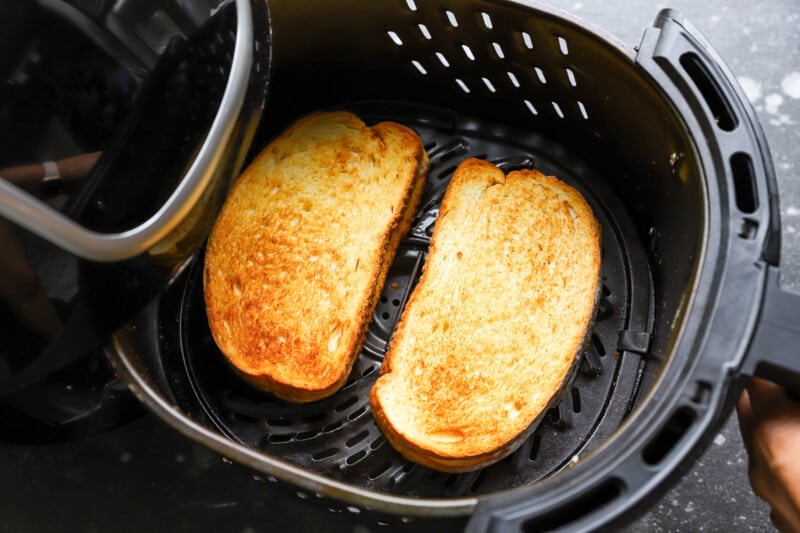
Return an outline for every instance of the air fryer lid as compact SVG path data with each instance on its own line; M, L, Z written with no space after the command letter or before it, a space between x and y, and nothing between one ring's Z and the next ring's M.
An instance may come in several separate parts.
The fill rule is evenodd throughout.
M482 1L297 3L273 0L274 78L261 144L301 114L319 109L350 108L371 121L390 118L413 126L423 138L433 161L422 209L392 268L363 351L347 385L329 401L294 407L246 388L227 372L206 329L200 285L200 261L185 273L173 291L116 336L109 355L143 401L177 429L233 459L299 488L302 497L392 515L470 515L473 529L593 529L623 519L657 499L699 453L728 414L744 373L767 368L797 368L797 363L776 360L760 340L775 330L796 341L796 330L779 310L798 309L797 301L778 289L778 224L773 170L765 141L750 106L717 56L678 13L666 10L646 32L636 54L572 17L528 2ZM523 447L504 461L478 473L444 476L401 461L376 431L363 396L375 376L389 334L424 258L427 234L436 212L437 199L460 158L480 155L507 168L536 166L560 176L582 191L603 223L603 303L576 387Z
M0 62L5 105L0 105L6 130L20 133L0 151L0 169L85 153L102 153L83 180L24 190L0 178L0 227L0 244L4 257L0 264L0 333L4 340L0 353L0 402L28 411L53 395L40 391L19 392L62 369L72 376L81 375L74 367L169 284L205 239L231 179L238 174L262 110L268 85L269 59L269 22L266 4L258 0L212 1L201 12L197 3L187 9L118 1L111 12L25 3L11 9L9 35L19 41ZM89 410L66 399L54 401L67 404L36 415L49 417L61 409L67 419Z

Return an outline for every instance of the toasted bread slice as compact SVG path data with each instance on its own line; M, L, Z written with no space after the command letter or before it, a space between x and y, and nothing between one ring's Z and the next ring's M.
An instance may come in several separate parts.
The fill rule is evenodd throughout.
M420 139L413 131L399 124L381 123L369 128L350 112L316 113L298 121L264 149L236 182L210 234L205 260L204 287L208 320L214 340L233 367L254 386L291 401L305 402L329 396L343 385L358 354L400 238L409 228L424 186L429 160Z
M556 403L575 369L590 329L597 298L601 258L600 227L586 201L576 190L555 178L530 170L513 171L507 176L493 164L470 158L458 167L443 199L421 279L410 297L393 336L378 379L369 398L378 424L391 444L409 460L441 471L460 472L482 468L510 454L528 437L548 408Z

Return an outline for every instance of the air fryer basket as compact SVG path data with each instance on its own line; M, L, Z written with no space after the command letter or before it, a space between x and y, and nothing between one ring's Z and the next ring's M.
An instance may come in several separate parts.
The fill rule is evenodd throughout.
M364 508L390 516L470 516L474 529L583 529L626 519L655 500L691 464L728 413L745 377L759 372L795 385L797 363L777 349L799 336L785 310L800 308L795 298L777 288L779 235L773 170L764 138L751 110L720 59L679 13L663 11L634 52L586 23L532 2L425 0L298 2L272 0L273 64L270 99L253 152L298 116L319 109L350 109L370 123L390 118L417 130L433 161L421 209L393 264L360 357L345 387L331 398L298 407L250 389L229 372L208 332L202 294L202 252L167 294L116 335L107 353L140 398L171 425L228 457L329 501L357 510ZM575 382L530 439L508 459L479 472L446 476L407 462L391 449L372 420L367 397L395 322L418 275L442 193L458 161L471 156L483 157L506 169L533 167L562 178L583 192L603 226L602 297L588 349Z

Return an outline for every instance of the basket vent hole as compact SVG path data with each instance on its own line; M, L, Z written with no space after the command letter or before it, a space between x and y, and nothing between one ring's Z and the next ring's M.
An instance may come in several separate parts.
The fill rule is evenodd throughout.
M525 105L528 109L533 115L538 115L538 112L534 106L531 101L526 99L524 102Z
M490 80L484 77L483 76L482 80L489 91L493 93L496 93L496 89Z
M577 106L581 115L584 120L588 120L589 116L585 106L582 101L577 101Z
M365 438L369 436L369 431L362 431L353 437L349 439L345 442L346 447L350 448L354 446L365 439Z
M577 413L581 413L581 399L579 390L576 386L571 389L572 402L572 406L573 412Z
M661 462L675 447L691 427L694 422L696 417L695 412L687 407L683 407L675 411L660 431L658 431L642 452L642 457L646 464L653 466Z
M269 444L284 443L289 442L292 438L294 434L288 433L286 434L273 434L269 435L268 440Z
M560 52L565 56L569 54L568 45L566 39L560 36L556 39L558 40L559 48Z
M519 88L521 85L518 79L514 73L509 71L508 73L507 71L507 75L510 81L515 88Z
M402 40L396 32L389 30L391 31L387 31L387 34L394 44L398 46L402 46L403 45L403 41Z
M538 67L534 67L535 72L537 76L537 77L541 84L546 84L547 82L545 75L542 69L541 68L537 66Z
M450 25L455 28L459 26L458 21L455 15L455 13L449 10L445 10L445 14Z
M481 15L482 22L486 29L490 30L493 29L493 23L491 18L489 14L485 12L482 12Z
M500 44L496 42L492 42L492 47L496 55L499 59L504 59L505 55L503 50Z
M462 49L465 55L469 60L474 61L476 59L472 50L467 44L462 44Z
M427 71L426 70L419 61L415 60L410 61L416 69L423 75L427 75Z
M366 406L363 406L358 409L350 414L347 418L352 421L356 419L365 413L367 410Z
M554 110L558 117L563 119L565 116L559 105L554 101L553 100L552 105Z
M599 336L594 332L591 337L592 346L594 347L597 353L600 357L604 357L606 355L606 351Z
M322 432L325 433L329 433L335 431L341 427L342 427L343 423L341 421L337 421L330 424L324 427L323 426Z
M450 68L450 64L446 57L440 52L436 52L435 54L438 59L442 65L446 68Z
M338 448L329 448L312 454L312 459L316 461L324 460L333 456L338 452Z
M349 398L341 403L335 406L334 411L339 412L343 411L352 406L358 401L358 396L354 396Z
M565 70L568 80L569 84L573 87L577 87L577 83L575 75L573 70L569 68L566 68Z
M410 11L417 11L417 7L415 1L413 0L406 0L406 4Z
M432 36L428 29L426 25L422 24L419 24L418 26L421 33L427 40L432 40Z
M730 163L732 171L735 191L735 198L737 207L742 213L751 214L757 210L758 206L753 165L749 155L742 152L738 152L731 156Z
M528 50L533 49L533 41L531 36L528 32L522 31L521 34L523 44Z
M538 434L534 434L531 439L531 444L528 456L530 460L534 461L537 457L539 452L541 442L541 438Z
M469 88L465 83L464 81L460 79L455 79L456 83L465 94L469 94L471 92Z
M301 432L296 435L296 439L299 441L312 439L317 436L317 432L312 430L307 431Z

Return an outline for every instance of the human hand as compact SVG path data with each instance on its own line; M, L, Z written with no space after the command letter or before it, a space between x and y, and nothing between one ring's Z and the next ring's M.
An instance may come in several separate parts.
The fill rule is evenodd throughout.
M102 152L96 152L81 154L52 162L55 166L60 181L67 183L77 182L87 176L97 161ZM0 169L0 177L5 179L21 187L34 188L41 185L46 177L47 178L44 165L39 163L22 165Z
M749 457L749 477L754 493L768 503L772 510L770 518L777 529L782 532L800 532L800 403L791 399L782 387L758 378L754 378L742 394L737 405L740 429L745 447Z

